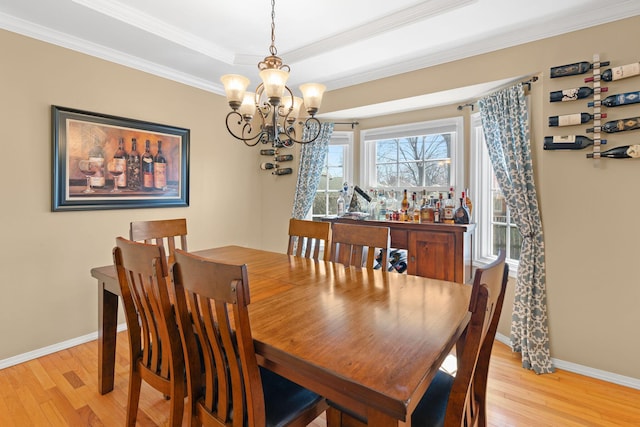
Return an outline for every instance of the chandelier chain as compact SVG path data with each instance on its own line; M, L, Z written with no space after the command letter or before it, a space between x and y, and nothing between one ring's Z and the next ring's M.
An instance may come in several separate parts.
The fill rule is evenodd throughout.
M269 50L272 56L278 55L277 54L277 49L275 46L275 0L272 0L271 5L272 5L271 20L271 44Z

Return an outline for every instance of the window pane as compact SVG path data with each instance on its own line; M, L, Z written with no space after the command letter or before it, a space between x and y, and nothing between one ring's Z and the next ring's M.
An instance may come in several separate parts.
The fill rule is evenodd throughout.
M319 215L323 216L327 214L326 197L327 192L317 192L314 198L312 208L312 215Z
M506 232L507 228L505 225L493 224L492 229L493 227L493 236L492 255L497 256L500 249L506 250L506 241L507 237Z
M520 260L520 252L522 243L522 239L520 234L516 227L512 226L510 229L510 247L509 258L516 260Z
M344 146L328 146L328 153L327 160L329 166L342 166L344 163Z
M424 163L424 172L425 178L424 185L428 186L437 187L448 187L450 180L450 161L428 161Z
M501 192L493 190L493 221L507 224L507 207L506 202Z
M414 137L404 138L400 139L398 145L400 161L411 161L422 160L423 156L424 136L422 137Z
M382 165L377 165L376 169L377 179L377 187L393 187L398 186L397 173L397 164L384 164Z
M383 140L381 141L376 141L376 164L381 163L393 162L397 162L398 159L397 144L396 140Z
M341 166L333 166L328 168L328 183L327 187L318 187L321 188L327 188L331 190L335 190L337 191L342 188L342 184L346 181L344 172L344 168Z
M398 186L407 187L415 187L422 186L423 169L422 164L412 163L400 163L398 169Z
M434 135L429 135L425 137L427 141L424 157L426 159L451 159L450 150L451 134L436 134Z

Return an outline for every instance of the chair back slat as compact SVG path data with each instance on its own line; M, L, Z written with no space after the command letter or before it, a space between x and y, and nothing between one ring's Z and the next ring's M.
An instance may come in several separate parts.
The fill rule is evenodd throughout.
M179 242L179 248L183 250L187 251L187 226L186 219L182 218L178 219L157 220L145 221L135 221L130 223L130 231L129 236L130 240L152 244L164 247L166 253L168 257L169 265L176 261L174 259L175 249L178 248L177 242Z
M382 257L381 264L386 271L385 267L388 263L388 258L390 247L390 228L386 227L340 223L334 223L332 227L330 260L336 262L349 266L353 266L373 268L375 259L376 248L380 248Z
M289 230L288 232L289 238L287 254L308 258L329 260L330 251L331 231L331 223L327 222L313 221L303 220L291 218L289 224Z

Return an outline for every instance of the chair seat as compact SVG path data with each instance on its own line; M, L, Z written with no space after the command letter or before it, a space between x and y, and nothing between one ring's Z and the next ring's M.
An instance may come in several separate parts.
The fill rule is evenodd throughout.
M444 420L450 393L455 377L441 370L439 370L412 415L411 421L413 426L424 427L437 427L444 426ZM367 423L366 419L359 415L354 413L348 409L341 406L332 401L328 401L329 406L337 409L348 416L357 420L365 426Z
M298 417L302 413L316 405L324 398L278 375L267 369L260 367L260 373L262 380L265 401L266 427L278 427L288 425Z

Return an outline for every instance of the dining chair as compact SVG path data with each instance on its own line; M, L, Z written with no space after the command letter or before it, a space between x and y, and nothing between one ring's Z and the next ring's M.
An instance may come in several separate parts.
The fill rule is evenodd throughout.
M182 218L179 219L154 220L144 221L135 221L130 223L130 229L129 236L130 240L163 246L168 256L168 261L170 266L174 261L174 254L179 240L179 249L188 250L187 245L187 226L186 219Z
M353 266L373 268L374 264L376 248L380 248L381 252L380 266L388 266L388 257L390 249L390 228L388 227L341 223L334 223L332 227L331 244L330 261L337 262L349 266Z
M322 260L329 260L331 239L331 222L300 220L302 219L291 218L289 222L289 228L288 232L289 238L287 254L308 258L319 259L322 251Z
M171 400L168 426L181 426L186 392L186 386L184 376L184 360L179 332L174 311L170 302L168 284L169 273L164 248L158 245L133 242L118 236L113 253L114 263L116 267L123 302L130 348L130 372L127 408L127 426L135 426L142 382L143 380Z
M324 398L258 365L252 335L248 309L250 301L250 291L246 265L235 265L216 262L176 249L176 262L172 267L176 293L176 308L183 350L187 361L186 366L188 394L188 411L192 426L208 425L261 427L268 426L306 426L328 408Z
M471 315L470 321L456 346L457 358L457 371L454 376L442 369L438 371L424 395L412 413L411 425L426 427L435 427L486 426L486 392L489 363L498 323L502 309L508 276L508 266L505 262L505 251L500 251L497 259L486 267L476 269L473 282L469 308ZM327 427L346 426L360 426L367 423L366 418L329 401L330 406L327 412Z

